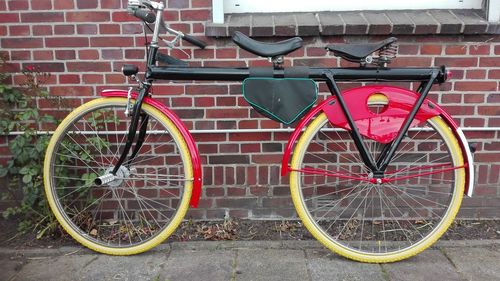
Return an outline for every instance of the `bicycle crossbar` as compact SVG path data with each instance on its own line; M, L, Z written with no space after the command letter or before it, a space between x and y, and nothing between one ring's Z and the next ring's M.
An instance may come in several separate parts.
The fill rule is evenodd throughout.
M437 68L361 68L309 68L308 76L303 78L310 78L316 81L326 81L325 73L331 73L336 81L352 81L350 82L360 81L428 81L432 74ZM250 73L250 68L228 68L206 67L189 67L167 66L155 66L148 69L147 78L153 79L172 80L208 80L212 81L216 80L223 81L241 81L251 76ZM282 69L271 69L272 77L277 78L284 78L286 70ZM446 74L440 70L440 74L436 82L440 82L444 81Z

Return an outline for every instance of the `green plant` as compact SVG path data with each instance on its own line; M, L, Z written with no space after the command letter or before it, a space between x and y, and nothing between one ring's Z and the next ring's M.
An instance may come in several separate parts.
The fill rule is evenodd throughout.
M41 124L56 123L56 119L52 115L42 114L37 105L38 100L49 98L48 92L41 87L48 78L49 74L40 72L32 67L28 67L22 71L26 81L18 87L9 86L5 82L9 75L5 73L0 73L0 134L2 138L8 138L8 148L11 156L4 165L0 165L0 177L7 177L9 183L2 193L2 200L13 200L18 203L13 207L8 208L2 213L5 218L15 217L19 219L18 231L23 232L36 229L41 237L47 230L56 228L57 224L46 203L43 188L43 165L44 153L50 138L49 133L39 129ZM6 62L2 60L2 66Z

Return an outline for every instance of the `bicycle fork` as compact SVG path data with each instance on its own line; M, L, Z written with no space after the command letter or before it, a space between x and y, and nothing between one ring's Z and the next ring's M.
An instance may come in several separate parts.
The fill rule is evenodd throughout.
M144 141L149 120L149 116L141 112L142 103L144 98L149 92L151 85L150 83L142 83L139 94L133 107L131 114L131 122L128 130L126 142L120 157L111 171L100 176L95 179L95 185L102 185L107 184L115 180L117 172L122 168L122 163L126 165L132 162L137 155ZM128 156L134 142L139 125L140 123L139 133L132 153L129 158ZM130 110L128 101L126 111ZM130 169L126 168L128 173Z

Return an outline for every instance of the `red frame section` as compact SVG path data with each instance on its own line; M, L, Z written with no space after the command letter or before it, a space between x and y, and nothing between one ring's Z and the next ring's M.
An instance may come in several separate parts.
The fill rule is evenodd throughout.
M193 138L184 124L177 115L170 110L162 103L154 99L149 97L145 97L143 102L154 107L159 110L164 114L172 121L179 131L185 140L189 150L193 167L193 188L192 195L190 201L190 206L195 208L198 207L199 202L201 194L202 180L202 174L200 157L195 143ZM122 90L105 90L101 92L101 96L106 97L120 97L127 98L128 91ZM132 98L136 99L138 93L132 92Z
M393 140L396 136L407 115L408 115L420 94L406 89L390 86L365 86L352 89L345 92L342 95L356 125L362 135L380 142L387 143ZM302 133L303 129L309 124L316 115L322 111L326 114L330 122L335 126L349 130L350 128L340 106L337 101L336 97L332 96L321 103L308 113L297 126L289 139L283 155L282 164L281 175L284 176L290 171L289 163L291 154L296 142ZM445 112L442 108L428 99L425 99L411 126L415 126L424 121L435 116L441 116L452 129L454 134L457 139L461 139L457 131L458 126L449 114ZM373 94L383 94L388 100L388 104L382 113L376 114L370 111L367 106L368 100ZM465 166L472 167L473 162L465 151L470 150L461 143L461 148L463 153ZM468 194L470 183L470 172L466 172L466 178L465 193Z

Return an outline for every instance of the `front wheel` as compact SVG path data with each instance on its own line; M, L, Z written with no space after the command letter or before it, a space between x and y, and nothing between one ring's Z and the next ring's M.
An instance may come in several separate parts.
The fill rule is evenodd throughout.
M191 196L193 181L193 170L189 150L183 137L173 123L157 109L147 104L143 105L138 128L147 128L143 144L135 158L126 160L118 170L112 180L107 180L104 184L96 185L96 178L110 174L124 147L131 118L125 116L126 99L117 97L96 99L79 107L69 114L57 128L47 148L44 166L44 181L47 200L58 221L67 232L80 243L99 252L115 255L128 255L143 252L155 246L172 234L182 220L187 210Z
M292 198L297 211L304 224L314 237L331 250L343 256L357 261L378 263L398 261L417 254L433 244L446 230L453 220L460 206L464 191L465 179L464 162L458 139L454 136L452 129L441 117L437 116L410 130L401 143L385 174L386 181L382 183L372 183L370 172L364 164L348 131L331 126L325 114L320 112L303 133L294 150L291 164L290 183ZM384 145L366 137L363 141L371 154L376 160ZM370 106L378 107L374 101Z

